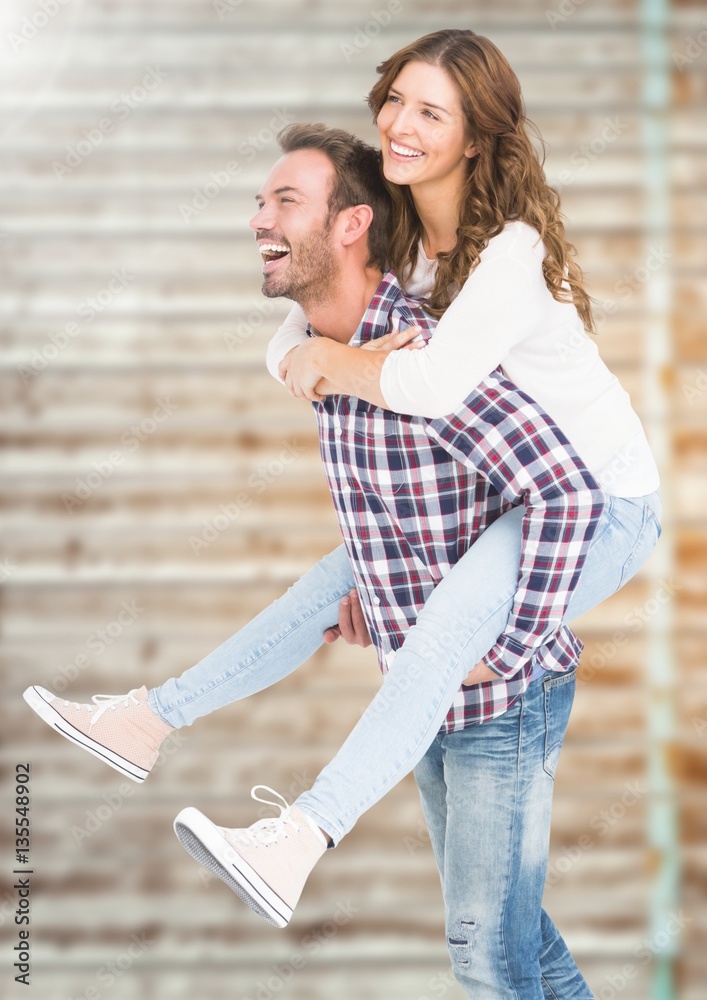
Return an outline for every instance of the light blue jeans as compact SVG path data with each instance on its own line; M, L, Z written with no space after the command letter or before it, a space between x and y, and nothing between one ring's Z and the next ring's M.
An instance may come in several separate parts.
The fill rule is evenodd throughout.
M442 884L447 945L455 978L473 1000L592 1000L593 994L576 965L564 941L542 905L548 855L554 776L574 697L576 667L565 673L547 671L542 679L532 683L507 712L491 721L436 737L414 771Z
M331 836L335 846L360 816L412 770L431 745L467 673L493 645L504 630L515 595L520 562L522 507L516 507L496 520L440 582L421 611L374 698L331 763L322 770L311 788L300 795L296 804ZM291 673L322 645L324 630L338 622L338 603L355 585L344 546L327 555L270 606L198 664L148 693L149 705L171 726L185 726L218 708L266 688ZM625 499L609 496L564 620L568 623L618 590L641 567L659 538L660 499L658 493L641 498Z

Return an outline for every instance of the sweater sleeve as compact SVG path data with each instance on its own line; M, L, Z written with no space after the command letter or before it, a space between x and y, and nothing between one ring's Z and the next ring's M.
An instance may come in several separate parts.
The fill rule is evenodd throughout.
M546 306L546 298L550 293L545 283L540 259L527 247L481 259L454 300L439 321L434 335L426 348L415 351L398 350L390 353L381 368L380 388L389 409L399 413L438 418L455 411L479 383L502 363L513 347L534 331Z
M268 344L266 355L266 365L270 373L275 379L284 384L278 373L279 364L289 351L307 339L306 327L307 323L306 315L299 305L295 304L281 325Z

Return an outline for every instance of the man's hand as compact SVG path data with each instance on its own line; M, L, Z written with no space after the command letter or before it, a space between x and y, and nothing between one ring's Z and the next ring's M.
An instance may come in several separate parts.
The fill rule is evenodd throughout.
M475 685L487 681L499 679L499 675L490 669L482 660L471 670L462 683L465 686Z
M365 648L371 645L371 640L356 589L350 591L349 595L342 598L339 608L339 624L326 630L323 637L325 643L331 644L341 637L350 645L358 645Z

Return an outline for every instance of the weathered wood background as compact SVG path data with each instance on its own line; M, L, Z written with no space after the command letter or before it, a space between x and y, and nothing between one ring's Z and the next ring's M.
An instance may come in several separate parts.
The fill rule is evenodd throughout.
M315 871L291 926L279 934L252 917L219 883L205 884L171 832L172 817L184 804L196 804L228 826L256 818L249 787L261 781L292 795L307 786L344 738L380 681L371 651L329 647L278 687L199 722L144 786L132 786L50 733L19 700L23 687L35 681L80 699L158 683L194 663L270 601L340 538L318 460L314 421L308 405L293 401L264 371L264 347L286 305L261 299L258 259L247 224L258 184L277 155L273 132L289 120L324 120L376 140L363 99L380 59L419 34L445 26L473 27L499 44L520 76L530 114L549 143L548 175L563 188L564 211L601 312L601 350L645 417L662 464L667 514L662 548L641 577L582 623L587 650L567 742L558 773L548 905L600 1000L705 1000L707 707L705 605L707 348L705 287L707 35L704 5L675 2L662 31L659 4L630 0L370 3L359 0L121 0L28 0L3 6L0 256L2 260L3 510L3 815L11 817L11 778L17 760L33 763L33 976L30 990L12 982L13 911L3 896L3 997L204 1000L284 996L297 1000L410 1000L461 994L449 975L438 881L412 777L391 793ZM244 489L253 500L201 551L189 543ZM3 850L3 893L12 891L10 841ZM667 103L650 88L663 70L668 73Z

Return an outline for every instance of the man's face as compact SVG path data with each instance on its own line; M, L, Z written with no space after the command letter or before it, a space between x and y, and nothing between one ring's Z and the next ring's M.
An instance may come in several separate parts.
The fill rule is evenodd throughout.
M336 287L339 272L339 265L328 219L328 200L334 177L334 168L326 155L318 150L305 149L285 154L273 167L256 198L259 207L249 224L254 231L263 259L263 294L269 297L285 296L305 305L325 301Z

